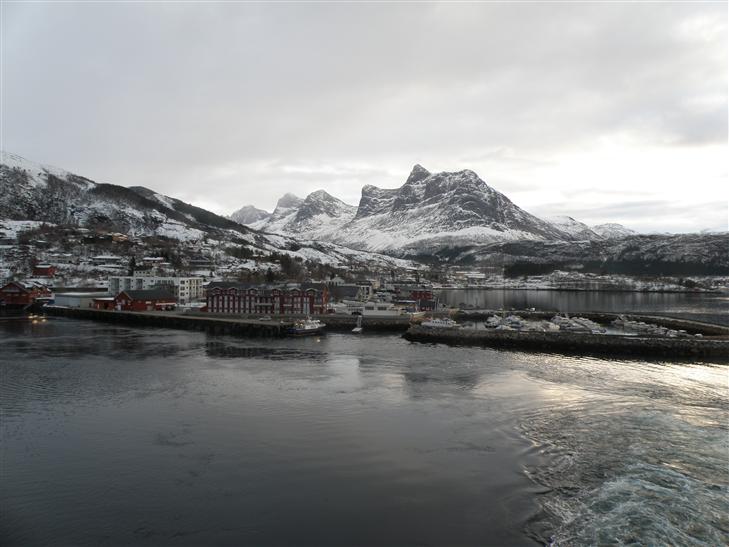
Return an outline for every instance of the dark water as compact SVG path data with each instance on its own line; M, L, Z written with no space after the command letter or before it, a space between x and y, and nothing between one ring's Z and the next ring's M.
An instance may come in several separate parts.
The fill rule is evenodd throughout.
M0 322L0 391L2 447L0 545L536 545L554 535L557 544L721 545L729 540L728 371L725 366L581 358L409 343L396 336L330 334L319 339L249 340L170 330L122 328L89 322L53 319L46 323Z
M525 309L532 308L570 313L592 311L648 313L656 313L699 320L705 320L729 325L729 294L709 293L654 293L591 291L574 291L479 289L443 289L440 294L441 301L450 306L485 309Z

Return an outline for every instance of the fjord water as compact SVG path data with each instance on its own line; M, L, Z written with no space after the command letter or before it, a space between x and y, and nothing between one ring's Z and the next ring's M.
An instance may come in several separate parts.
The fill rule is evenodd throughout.
M440 292L441 301L450 306L471 309L512 309L521 310L532 308L570 313L594 311L665 314L689 319L702 320L729 325L729 293L672 293L586 290L582 291L491 289L469 288L471 289L445 289Z
M727 367L715 364L603 359L407 343L398 336L333 334L309 339L243 339L172 330L128 328L54 318L45 323L0 321L0 392L2 445L0 542L4 545L500 545L559 544L721 545L729 540Z

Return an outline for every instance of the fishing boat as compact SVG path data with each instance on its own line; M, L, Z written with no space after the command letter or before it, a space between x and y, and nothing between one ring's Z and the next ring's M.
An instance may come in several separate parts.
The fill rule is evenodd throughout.
M326 324L318 320L307 317L306 319L296 321L288 330L288 334L295 336L305 336L322 334Z
M352 333L356 334L360 334L363 332L362 323L362 316L358 316L357 321L356 327L352 329Z

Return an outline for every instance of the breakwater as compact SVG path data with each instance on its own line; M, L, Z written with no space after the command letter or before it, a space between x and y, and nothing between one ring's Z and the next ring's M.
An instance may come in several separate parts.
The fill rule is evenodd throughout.
M709 357L729 361L729 337L697 338L669 338L665 337L583 334L564 332L548 332L460 329L435 329L419 326L412 326L403 336L408 340L418 342L444 343L454 345L470 345L525 350L587 354L634 355L688 358Z

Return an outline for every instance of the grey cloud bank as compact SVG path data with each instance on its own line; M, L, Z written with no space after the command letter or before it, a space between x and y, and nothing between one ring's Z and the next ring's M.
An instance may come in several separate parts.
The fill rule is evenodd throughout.
M642 231L689 231L727 229L727 4L166 4L4 4L3 8L3 148L41 162L54 164L104 182L146 186L225 214L247 203L270 210L285 191L303 195L319 188L355 204L362 185L400 186L415 162L433 171L469 168L534 214L567 214L591 224L615 220Z

